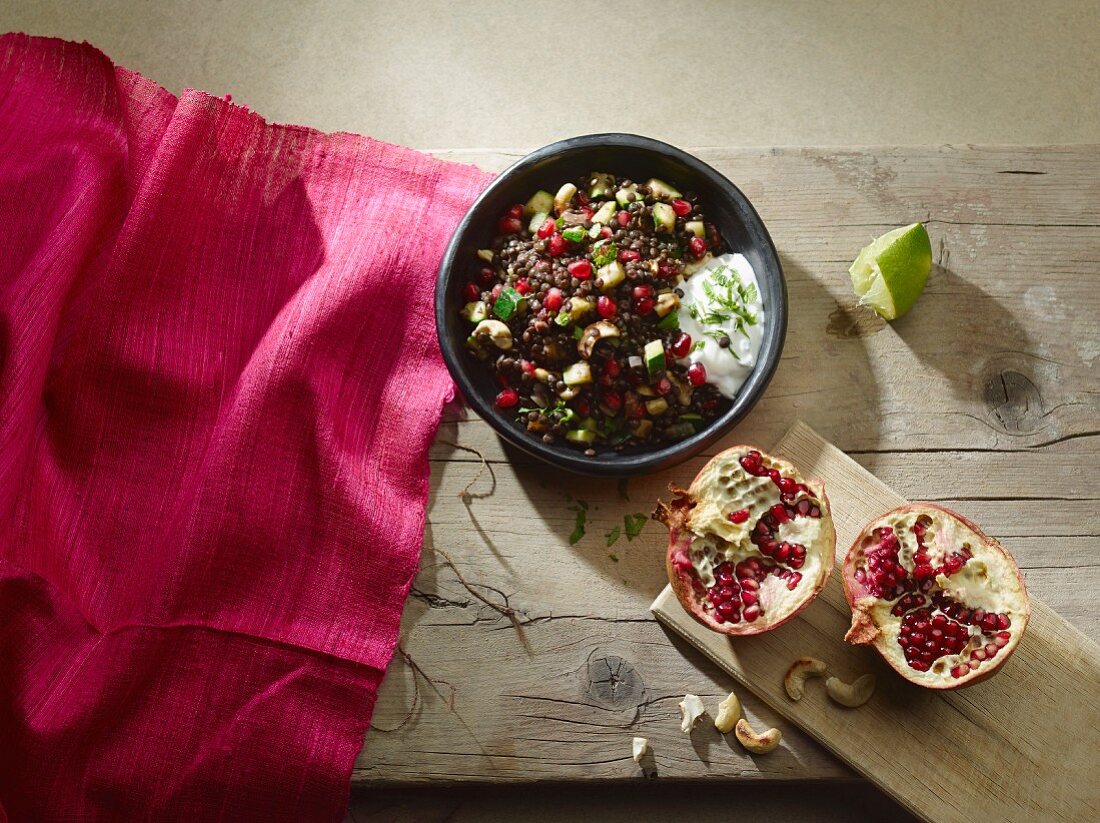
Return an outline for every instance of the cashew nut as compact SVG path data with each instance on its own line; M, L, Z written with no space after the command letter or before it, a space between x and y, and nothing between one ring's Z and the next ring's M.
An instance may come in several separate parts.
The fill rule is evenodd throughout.
M860 677L850 685L836 677L829 677L826 681L825 687L830 698L841 705L852 708L859 707L868 701L874 692L876 683L875 676L869 673Z
M475 338L482 339L487 336L496 347L505 350L511 349L513 344L512 334L507 326L501 320L487 319L480 322L475 328L473 334Z
M778 729L770 728L761 734L755 733L746 720L742 718L737 723L735 727L735 734L738 740L747 751L754 754L765 754L774 750L781 740L782 734Z
M699 717L706 711L702 701L698 696L691 694L687 694L679 704L682 716L681 730L686 734L690 734Z
M734 727L741 714L741 706L740 701L736 694L731 692L726 699L720 702L717 715L714 722L716 728L720 733L725 734L731 731Z
M634 737L632 744L632 756L634 761L640 763L648 748L648 742L647 738L641 737Z
M616 325L604 319L591 324L586 327L577 343L577 350L583 358L589 359L597 342L603 338L620 336L620 331Z
M827 672L827 666L823 661L810 657L803 657L795 661L788 670L784 678L784 688L791 699L797 701L803 697L804 683L808 678L825 676Z

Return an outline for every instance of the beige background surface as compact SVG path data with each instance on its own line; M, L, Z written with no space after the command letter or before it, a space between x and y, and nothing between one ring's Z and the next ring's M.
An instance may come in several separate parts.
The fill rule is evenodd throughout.
M251 3L204 0L77 2L0 0L0 28L89 40L124 65L142 71L174 91L190 86L232 96L277 121L302 123L326 130L350 130L420 148L530 147L573 134L606 130L634 130L685 146L1093 142L1100 139L1100 5L1093 0L1065 1L784 2L780 0L545 2L382 2L269 0Z
M273 120L354 131L420 148L527 148L573 134L604 130L636 131L686 146L1100 142L1100 4L1093 2L784 2L769 0L714 2L491 3L485 2L192 2L17 2L0 0L0 29L89 40L122 64L140 70L176 92L187 85L233 96ZM541 789L398 793L377 791L355 799L349 816L359 820L544 820L597 817L605 821L669 818L691 808L699 820L790 820L904 819L904 815L868 785L709 786L690 791L681 786L648 786L643 790Z

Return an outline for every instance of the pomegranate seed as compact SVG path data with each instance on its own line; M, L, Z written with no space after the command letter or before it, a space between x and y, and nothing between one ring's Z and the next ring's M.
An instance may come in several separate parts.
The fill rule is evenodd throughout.
M600 316L605 319L609 319L613 317L617 314L617 306L614 300L606 295L601 295L597 301L597 311Z
M684 331L675 338L670 350L676 358L683 358L689 353L692 343L692 337Z
M750 606L758 602L758 594L754 591L743 589L741 595L743 605Z
M621 227L626 227L630 222L630 216L629 212L623 210L618 212L616 216L618 222Z
M746 522L749 518L750 514L747 509L743 509L733 512L728 515L728 519L735 524L740 524Z
M655 304L652 298L644 297L634 301L634 312L640 316L646 316L654 310Z
M605 372L612 377L616 377L620 374L621 368L619 362L613 359L609 359L604 366Z
M567 242L563 236L557 233L553 233L549 238L547 244L548 252L553 256L559 256L565 252L567 246Z
M610 239L613 235L612 230L607 226L602 226L600 230L600 237L606 239Z
M787 562L790 555L791 546L789 543L783 542L778 547L774 555L775 559L780 562Z
M1011 638L1011 634L1006 631L1005 632L1001 632L995 635L993 639L994 644L999 647L1003 647L1008 644Z
M754 604L746 607L743 612L743 616L746 621L751 622L755 621L760 616L761 612L759 606Z
M1008 629L1011 625L1011 621L1008 615L1004 614L998 614L998 628L1002 630Z
M526 279L519 279L515 285L515 290L522 295L526 295L530 293L531 287Z
M657 267L657 276L664 278L670 278L675 277L678 272L676 266L670 262L666 261L659 261Z
M549 311L556 312L560 310L563 304L563 295L559 288L553 287L548 290L542 302L543 306Z
M495 278L495 273L493 269L485 267L478 272L478 283L483 286L489 286Z
M707 251L707 246L705 241L699 237L693 237L689 243L689 248L692 255L696 260L701 259L704 257Z
M781 478L780 479L777 485L781 493L791 495L797 494L798 484L793 478Z
M506 216L518 219L522 218L524 206L518 203L513 205L507 210Z
M705 383L707 379L706 369L702 363L696 362L689 366L686 373L689 381L693 386L699 386Z
M652 286L645 284L635 286L632 290L632 297L639 299L652 296L654 292Z
M463 295L467 302L474 302L480 299L480 290L477 284L471 281L464 285Z
M540 239L545 239L550 237L556 231L556 222L552 219L548 218L538 229L536 233Z
M736 609L733 603L727 601L718 603L715 610L724 617L730 617Z
M691 213L692 207L688 201L681 199L674 199L671 204L677 216L684 217Z
M615 413L617 413L622 406L622 397L618 392L612 391L603 392L602 401L604 405Z
M667 395L672 389L672 385L667 377L662 377L656 384L655 388L658 393L662 395Z
M522 231L522 221L515 217L507 216L500 219L498 226L499 233L504 234L514 234Z
M771 513L778 523L785 523L790 522L791 518L783 504L776 504L771 507L770 511Z
M591 413L591 408L588 402L583 397L576 402L576 409L579 414L583 416L587 416Z
M638 251L631 249L623 249L619 251L618 256L619 261L625 264L631 262L636 262L642 257Z
M497 283L493 288L491 292L491 300L495 302L499 296L503 288L503 284Z
M581 259L573 262L568 265L567 270L571 276L581 280L586 280L590 278L593 270L591 262L585 259Z
M802 576L799 572L795 572L789 575L787 585L788 589L793 591L801 580Z
M534 363L526 359L522 359L520 363L522 372L529 376L533 376L535 369Z
M496 396L496 405L501 408L510 408L518 404L519 398L517 392L512 389L505 389Z

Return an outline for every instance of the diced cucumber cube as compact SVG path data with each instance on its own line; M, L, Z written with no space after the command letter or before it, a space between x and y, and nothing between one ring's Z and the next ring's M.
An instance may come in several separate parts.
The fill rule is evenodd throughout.
M477 251L477 256L485 262L492 263L494 255L493 251L490 249L481 249Z
M566 438L569 442L581 444L590 444L596 441L597 434L595 431L584 429L574 429L566 432Z
M562 373L562 380L568 386L574 386L586 384L592 381L591 371L588 363L584 361L579 361L567 367Z
M528 225L528 230L531 234L535 234L538 230L549 218L549 213L545 211L540 211L532 215Z
M625 278L625 270L622 264L618 260L614 260L598 269L596 283L597 287L604 291L607 291L619 285Z
M554 203L554 197L548 192L544 190L539 190L528 200L524 207L524 214L530 216L541 212L548 213L553 209Z
M581 226L571 226L561 232L563 237L571 242L578 243L582 242L586 236L586 230Z
M592 222L606 225L611 221L617 210L617 205L614 201L608 200L596 211L592 218Z
M705 225L703 221L692 220L685 223L685 229L700 238L705 238Z
M666 362L664 346L661 340L648 341L644 348L644 359L646 363L647 370L653 379L666 369Z
M589 175L589 184L588 193L589 197L594 199L606 196L609 192L612 184L612 175L601 172L594 172Z
M662 202L658 202L653 205L652 213L655 229L658 233L671 234L675 231L676 214L671 205Z
M463 316L472 323L477 324L488 317L488 307L485 302L481 300L467 303L462 312Z
M616 200L620 206L625 207L639 198L637 190L636 184L632 184L628 187L622 187L618 189L615 196Z
M645 183L651 193L655 198L666 199L670 200L682 197L681 193L672 186L666 182L657 178L651 178Z
M662 397L658 397L645 403L647 411L651 416L661 416L668 408L668 402Z

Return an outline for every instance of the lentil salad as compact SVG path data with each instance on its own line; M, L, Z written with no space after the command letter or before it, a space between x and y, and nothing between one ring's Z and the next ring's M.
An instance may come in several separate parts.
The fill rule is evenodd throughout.
M476 275L465 284L463 316L474 326L466 344L470 355L484 362L501 387L494 401L501 410L514 410L516 425L547 443L564 441L594 456L599 448L617 450L675 442L693 434L724 411L729 401L708 382L704 363L685 359L698 343L678 327L683 280L722 252L724 242L693 193L682 194L671 185L654 177L642 184L601 172L562 185L555 195L539 190L524 204L514 204L498 221L498 233L489 247L480 250ZM728 336L718 335L718 344L729 344Z

